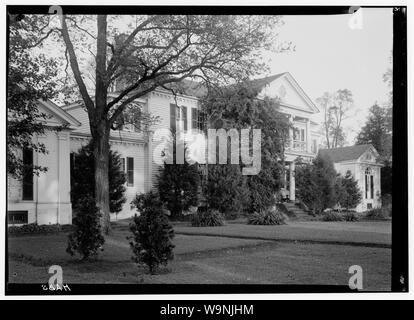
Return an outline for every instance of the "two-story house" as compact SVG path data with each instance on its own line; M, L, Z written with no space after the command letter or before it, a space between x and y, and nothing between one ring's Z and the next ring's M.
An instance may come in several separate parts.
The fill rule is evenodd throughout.
M74 104L60 107L48 102L51 113L58 122L69 124L67 131L58 133L52 132L38 139L46 139L45 147L50 151L45 155L35 155L32 160L40 161L52 170L33 178L31 190L26 190L31 196L22 197L22 190L25 190L24 183L10 179L8 211L10 223L27 223L36 222L40 224L59 223L71 223L70 196L70 162L77 160L71 156L91 139L87 113L82 104ZM161 88L150 93L136 101L142 111L157 117L159 121L150 127L149 131L143 131L138 117L133 125L124 125L121 130L111 131L110 140L111 148L122 156L122 166L127 178L126 189L126 201L122 211L111 218L118 219L130 217L136 212L129 206L136 194L148 191L153 187L160 163L154 150L160 142L154 138L154 132L158 129L180 129L186 131L202 128L203 122L200 116L199 102L205 93L205 89L196 83L187 82L184 92L174 95L171 91ZM300 157L305 160L310 160L316 156L320 142L317 125L312 119L313 115L318 112L317 108L289 72L252 81L254 85L260 88L259 99L265 96L278 97L280 101L280 111L290 118L294 128L290 132L289 146L284 154L288 172L286 189L291 200L295 200L294 160Z

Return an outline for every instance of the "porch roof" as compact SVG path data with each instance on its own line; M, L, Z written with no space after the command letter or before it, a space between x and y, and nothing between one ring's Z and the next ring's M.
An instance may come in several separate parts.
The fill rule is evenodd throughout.
M361 145L357 145L353 146L336 148L328 149L320 149L318 153L322 156L327 156L334 162L339 162L353 160L358 160L363 153L369 149L372 148L375 150L372 144L365 144Z

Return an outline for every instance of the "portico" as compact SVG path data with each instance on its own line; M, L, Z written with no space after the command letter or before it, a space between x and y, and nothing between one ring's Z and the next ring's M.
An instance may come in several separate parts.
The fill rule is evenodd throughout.
M280 104L279 111L285 115L289 120L291 126L289 130L289 137L284 154L285 172L285 185L281 192L283 197L292 201L296 200L295 192L296 188L295 183L295 161L299 158L303 161L311 161L317 154L320 143L322 137L319 131L318 123L311 120L314 114L319 113L319 109L316 106L299 85L290 73L287 72L258 80L256 84L262 87L258 98L266 96L277 99Z

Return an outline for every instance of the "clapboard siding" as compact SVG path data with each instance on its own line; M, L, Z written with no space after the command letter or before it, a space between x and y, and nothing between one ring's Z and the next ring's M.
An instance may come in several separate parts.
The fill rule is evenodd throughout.
M131 208L131 202L137 194L145 192L152 187L156 187L157 177L159 173L160 167L155 161L153 151L159 142L153 141L152 146L152 150L149 150L148 140L147 134L139 132L115 131L111 131L111 136L110 141L111 149L118 152L122 158L134 157L134 186L126 186L126 195L127 200L123 207L122 211L116 215L112 214L112 219L121 219L131 217L137 212ZM146 97L142 99L143 111L149 112L153 116L158 117L159 121L149 129L153 132L160 128L170 129L170 104L176 104L187 107L187 128L191 130L192 117L191 108L197 108L198 104L196 99L185 97L177 97L176 100L171 93L167 93L157 90ZM84 145L88 143L91 137L87 111L80 106L73 106L65 108L65 110L83 124L72 132L70 148L71 152L76 152Z
M160 91L155 91L149 95L148 100L148 112L155 116L159 117L159 121L157 124L153 125L151 129L154 131L158 129L166 129L170 130L170 104L178 104L179 106L183 106L187 108L187 128L191 131L192 115L191 108L198 108L198 100L191 98L184 97L178 96L175 98L171 93L167 93ZM154 154L152 164L152 185L156 187L157 177L161 167L156 163L158 162L159 164L161 156L157 154ZM161 141L153 141L153 149L154 150Z
M119 153L121 158L125 158L125 164L127 157L132 157L134 160L134 185L129 187L126 183L126 189L125 196L127 200L124 205L122 211L117 214L117 216L113 215L113 218L117 219L121 219L131 217L136 213L135 209L131 209L131 202L137 194L145 192L145 146L142 144L118 143L111 143L111 149Z

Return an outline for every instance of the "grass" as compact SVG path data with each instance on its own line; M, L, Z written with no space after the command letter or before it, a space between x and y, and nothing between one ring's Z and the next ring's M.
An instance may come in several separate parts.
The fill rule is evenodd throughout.
M115 225L111 236L107 238L104 251L96 261L81 262L65 253L67 237L64 233L48 235L25 236L9 238L9 281L21 283L46 283L49 277L47 268L53 264L62 265L65 283L170 283L174 284L189 283L205 284L222 283L267 284L331 284L346 285L349 278L348 267L357 263L364 269L364 289L373 290L390 290L391 258L391 250L387 248L361 247L341 245L282 242L197 235L185 235L177 234L174 240L176 257L165 270L156 275L149 275L144 268L138 268L130 259L131 253L126 237L129 233L126 226ZM259 226L265 228L278 230L283 226ZM199 230L209 228L190 228ZM256 226L246 226L252 228Z
M205 235L251 239L272 240L309 241L313 242L332 243L338 242L368 246L368 245L390 247L391 245L391 223L384 221L371 222L363 221L350 223L346 222L307 221L309 222L291 222L287 225L263 226L264 225L228 224L219 228L212 227L194 228L188 226L184 224L179 224L174 227L176 233L190 235Z

